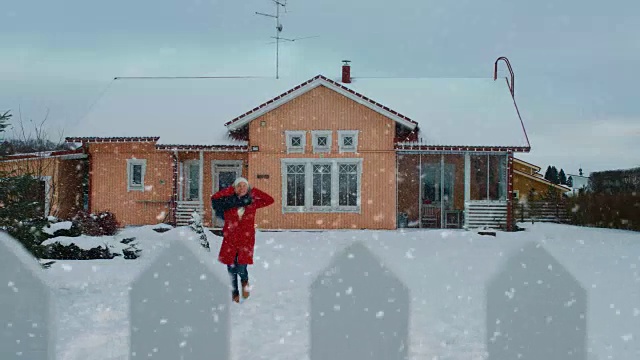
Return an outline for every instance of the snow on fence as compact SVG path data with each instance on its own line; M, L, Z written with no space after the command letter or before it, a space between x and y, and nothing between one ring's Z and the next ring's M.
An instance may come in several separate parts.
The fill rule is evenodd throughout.
M141 274L130 286L130 358L173 360L210 359L229 360L230 356L229 290L226 279L219 279L201 253L200 244L174 241ZM486 319L486 344L489 360L523 359L568 360L587 360L586 316L587 294L577 280L539 244L532 243L523 247L508 259L502 268L487 284ZM349 359L385 360L406 359L409 349L410 289L396 276L361 242L356 242L337 255L311 285L310 360ZM16 241L4 233L0 233L0 353L3 359L55 359L54 329L55 319L51 312L50 291L43 280L43 269Z

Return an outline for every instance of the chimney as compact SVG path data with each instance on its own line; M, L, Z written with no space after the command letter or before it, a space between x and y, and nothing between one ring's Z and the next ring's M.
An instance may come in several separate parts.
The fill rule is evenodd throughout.
M342 73L342 82L345 83L351 83L351 78L350 71L351 69L349 64L350 62L350 60L343 60Z

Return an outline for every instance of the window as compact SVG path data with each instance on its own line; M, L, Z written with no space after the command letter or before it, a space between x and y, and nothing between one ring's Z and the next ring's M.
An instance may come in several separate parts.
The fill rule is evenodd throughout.
M358 164L339 164L339 206L350 207L355 207L358 203Z
M471 199L476 200L507 201L507 174L506 170L507 156L503 155L484 154L470 155L471 175Z
M362 159L282 159L283 179L283 212L360 212L361 192Z
M331 194L332 178L331 164L319 164L317 165L313 164L313 195L312 202L314 207L331 207Z
M313 147L313 153L319 153L330 152L332 145L332 137L331 131L312 131Z
M422 196L424 204L429 204L444 205L444 209L453 209L454 190L455 178L455 164L444 164L444 174L442 171L442 164L435 164L423 164L422 179Z
M513 190L512 197L513 200L519 200L519 190Z
M140 159L127 159L127 175L128 179L127 184L127 191L144 191L144 180L146 169L146 160Z
M305 173L306 175L305 164L295 164L293 165L286 165L286 205L288 207L301 207L305 205Z
M357 152L358 136L358 130L338 130L339 144L339 153L350 152Z
M286 131L285 133L286 135L287 153L304 153L305 149L306 141L306 135L305 131Z

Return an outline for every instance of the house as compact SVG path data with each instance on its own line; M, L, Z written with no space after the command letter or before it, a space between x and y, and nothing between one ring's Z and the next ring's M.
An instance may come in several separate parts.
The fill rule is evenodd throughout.
M572 180L571 181L571 194L574 195L587 190L589 185L589 177L585 176L582 175L582 169L579 169L579 175L573 174L568 174L568 179Z
M207 226L213 227L210 200L211 194L231 184L237 176L245 176L255 186L273 195L276 204L257 213L257 227L266 229L395 229L399 227L470 228L481 226L510 228L513 222L511 208L515 153L531 151L529 141L515 101L513 72L506 57L495 61L493 78L368 78L351 76L351 65L343 64L340 78L318 75L304 79L248 78L116 78L86 117L66 140L76 144L86 157L88 173L88 206L91 211L112 211L122 225L139 225L165 222L184 225L194 210L201 213ZM511 78L497 78L498 61L506 62Z
M17 154L0 157L0 170L5 176L28 175L38 179L36 187L31 193L23 195L39 203L43 216L51 215L61 218L70 218L78 211L84 209L84 196L83 185L87 173L84 168L87 156L81 148L75 150L64 150Z
M547 180L538 172L542 169L538 166L520 159L514 158L513 183L513 200L520 202L527 202L531 194L539 200L543 195L551 195L557 198L561 198L563 194L571 190L569 187L557 184Z

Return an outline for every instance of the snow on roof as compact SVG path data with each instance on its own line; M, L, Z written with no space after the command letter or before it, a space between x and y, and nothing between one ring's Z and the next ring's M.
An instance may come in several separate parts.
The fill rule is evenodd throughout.
M83 121L69 133L68 137L142 137L159 136L158 144L175 145L246 145L246 141L237 141L228 137L228 132L224 124L230 120L296 85L295 81L280 81L270 78L116 78L112 83L103 96L99 99Z
M248 77L230 78L117 78L95 105L81 124L71 131L70 137L139 137L160 136L158 144L227 145L246 145L245 141L230 140L224 124L311 79L283 79ZM422 144L431 145L492 146L529 146L526 138L511 95L504 79L443 78L354 78L352 83L348 84L333 81L391 109L398 112L419 124Z
M491 78L414 78L402 79L380 78L356 78L349 87L403 114L418 123L420 143L424 145L465 146L498 146L529 147L515 104L505 80L499 79L495 81Z

